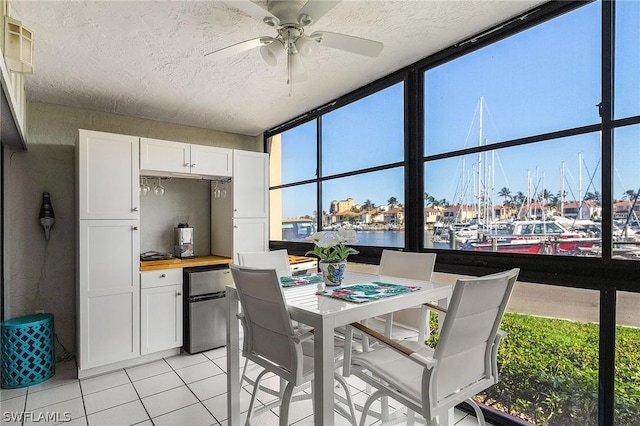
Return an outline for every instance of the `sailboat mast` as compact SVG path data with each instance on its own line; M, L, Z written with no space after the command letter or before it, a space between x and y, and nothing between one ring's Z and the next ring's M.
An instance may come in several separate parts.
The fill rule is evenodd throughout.
M480 221L481 205L481 173L482 153L478 152L478 162L477 179L478 183L477 188L477 218L478 222ZM484 97L481 95L479 103L479 133L478 146L482 146L483 136L483 111Z
M560 196L560 216L564 218L564 192L565 194L564 187L565 179L564 175L564 171L565 165L563 160L561 163L560 179L561 177Z

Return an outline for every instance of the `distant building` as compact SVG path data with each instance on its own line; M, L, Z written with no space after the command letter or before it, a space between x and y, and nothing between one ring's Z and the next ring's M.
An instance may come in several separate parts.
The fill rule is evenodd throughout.
M442 208L436 207L428 207L424 209L424 216L425 224L432 224L442 220L443 214Z
M451 206L445 209L444 214L444 220L446 223L461 222L467 222L474 218L476 214L474 207L469 205L463 205L459 204L457 205Z
M353 198L348 198L345 200L339 200L341 201L333 200L331 204L329 213L335 214L340 212L351 211L352 208L357 206Z
M563 216L567 218L578 219L591 219L592 217L601 216L601 209L595 201L583 201L582 203L578 202L570 202L564 204L563 212Z

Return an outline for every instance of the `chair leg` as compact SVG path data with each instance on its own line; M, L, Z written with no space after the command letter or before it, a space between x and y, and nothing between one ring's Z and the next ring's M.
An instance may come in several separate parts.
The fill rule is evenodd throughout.
M353 426L357 425L356 419L355 408L352 399L350 391L348 385L342 376L337 373L334 374L336 380L340 383L345 390L345 396L349 410L350 416L350 421Z
M267 372L267 370L263 370L257 377L255 382L254 389L250 402L247 414L245 425L248 426L250 425L250 421L253 410L253 408L258 390L260 385L260 382L264 376Z
M478 404L471 398L470 398L465 401L474 409L476 416L476 417L480 426L486 426L486 424L483 413Z
M292 392L293 394L294 384L292 383L288 383L284 391L281 403L279 421L279 426L288 426L288 416L291 400Z
M364 426L367 415L368 412L370 408L374 401L384 395L381 391L376 391L370 395L366 401L362 411L363 411L360 421L360 426Z

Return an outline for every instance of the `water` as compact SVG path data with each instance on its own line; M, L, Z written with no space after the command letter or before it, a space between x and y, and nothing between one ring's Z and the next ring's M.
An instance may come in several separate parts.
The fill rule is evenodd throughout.
M396 247L400 248L404 247L404 231L402 230L397 231L385 230L379 231L356 231L357 241L353 246L359 246L357 245L368 246ZM431 241L431 233L425 230L424 234L425 248L433 248L433 245ZM305 240L296 240L300 242Z

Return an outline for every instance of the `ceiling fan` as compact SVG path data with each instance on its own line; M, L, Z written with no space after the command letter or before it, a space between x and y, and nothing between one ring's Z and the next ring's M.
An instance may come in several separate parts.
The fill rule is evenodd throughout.
M306 69L301 58L313 55L320 45L370 57L376 57L384 47L383 43L354 36L326 31L315 31L309 35L305 34L305 27L315 23L341 1L319 0L297 1L267 0L267 10L248 0L226 1L226 3L236 8L276 29L277 33L276 37L264 36L248 40L205 54L210 57L219 58L226 57L259 47L261 56L267 64L273 66L277 64L278 58L286 54L287 62L287 83L291 84L292 80L301 81L306 80Z

